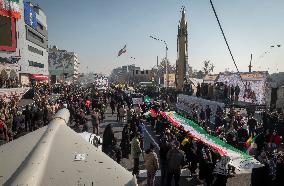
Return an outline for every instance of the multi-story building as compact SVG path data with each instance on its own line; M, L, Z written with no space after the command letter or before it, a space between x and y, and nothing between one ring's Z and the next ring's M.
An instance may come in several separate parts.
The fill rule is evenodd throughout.
M140 67L136 67L133 63L132 65L125 65L121 67L118 67L112 70L112 73L110 74L109 81L112 82L128 83L132 81L133 79L134 72L136 69L140 70Z
M20 69L19 74L20 80L22 84L28 84L39 81L48 81L48 35L47 29L46 16L43 10L39 6L27 1L20 1L22 11L21 11L23 19L20 20L17 25L18 31L18 44L19 54L21 57L19 61Z
M55 46L51 47L53 48L49 48L49 55L48 59L49 69L50 79L52 83L55 83L59 81L72 80L76 80L78 77L79 71L78 73L79 67L78 55L74 52L69 52L65 50L61 50L59 49Z
M135 69L133 72L133 83L146 82L152 81L153 75L152 70L140 70L140 67L139 69Z
M48 80L48 67L47 63L48 59L48 45L46 17L42 9L37 5L33 5L31 2L15 0L0 0L0 25L0 49L0 58L1 82L3 79L7 85L7 80L20 80L21 84L26 85L33 81L42 81Z

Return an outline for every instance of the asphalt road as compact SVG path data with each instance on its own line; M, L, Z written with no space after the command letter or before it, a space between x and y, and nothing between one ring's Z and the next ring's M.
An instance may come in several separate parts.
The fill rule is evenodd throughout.
M108 108L105 114L105 119L99 126L99 133L101 137L102 137L104 129L108 124L111 124L114 132L115 137L118 139L118 143L120 143L122 135L122 131L124 123L118 123L116 120L116 112L113 116L111 113L110 108ZM229 178L228 181L227 185L230 186L249 186L250 184L250 174L238 174L233 177ZM180 185L183 186L189 186L204 185L195 177L189 177L188 172L186 169L182 174L181 180L180 181ZM145 149L147 149L148 148L150 143L156 143L156 137L153 131L151 126L147 125L146 126L147 131L145 134ZM146 172L144 166L144 161L142 156L141 155L140 162L140 178L137 183L141 186L147 185L146 182ZM127 170L132 171L133 166L133 162L131 157L131 155L129 159L122 159L121 164L121 165L127 169ZM159 174L156 178L155 185L159 186L159 177L160 179ZM90 120L88 123L90 127L90 132L92 131L92 127L91 122ZM90 119L92 117L88 116L86 116ZM158 147L156 147L157 152L158 151ZM174 185L173 182L172 185Z

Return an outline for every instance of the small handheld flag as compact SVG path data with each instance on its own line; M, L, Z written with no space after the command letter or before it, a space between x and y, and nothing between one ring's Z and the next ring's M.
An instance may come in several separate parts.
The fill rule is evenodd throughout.
M118 53L118 57L122 55L124 53L126 53L126 45L121 49L120 49Z

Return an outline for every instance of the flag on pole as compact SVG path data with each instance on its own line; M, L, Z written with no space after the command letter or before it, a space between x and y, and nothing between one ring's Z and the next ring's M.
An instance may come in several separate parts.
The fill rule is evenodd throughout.
M247 147L251 146L251 145L254 141L253 142L253 137L251 135L250 138L246 141L245 146Z
M258 136L257 134L253 139L252 136L248 139L245 145L246 145L246 147L245 152L250 155L253 155L255 153L257 146L255 142L255 141Z
M126 53L126 45L121 49L120 49L118 53L118 57L124 53Z

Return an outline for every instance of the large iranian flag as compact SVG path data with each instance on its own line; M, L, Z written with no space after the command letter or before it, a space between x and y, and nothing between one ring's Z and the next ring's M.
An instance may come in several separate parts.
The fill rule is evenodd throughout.
M18 4L20 3L19 0L0 0L0 15L4 16L11 17L18 19L22 18L21 17L20 5Z
M167 117L168 121L175 127L179 127L181 126L183 127L185 131L189 132L191 136L207 145L212 148L216 150L221 155L230 157L230 161L229 164L233 166L239 170L244 171L254 168L262 167L263 165L261 163L251 156L231 146L218 138L211 135L207 133L204 129L194 122L183 117L174 112L161 112L161 116Z

